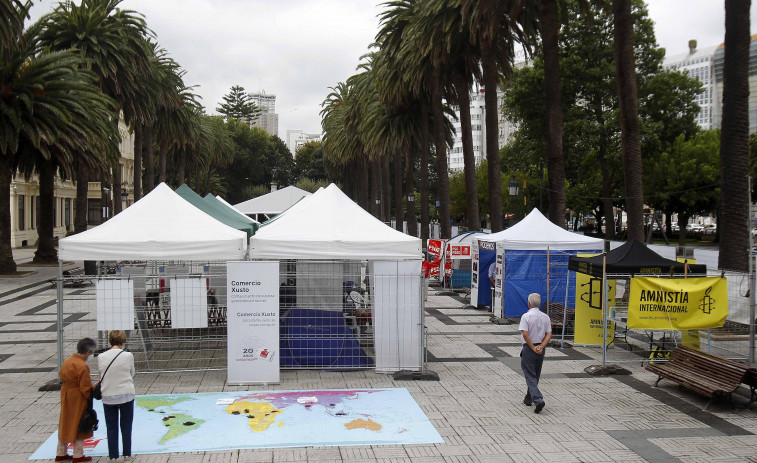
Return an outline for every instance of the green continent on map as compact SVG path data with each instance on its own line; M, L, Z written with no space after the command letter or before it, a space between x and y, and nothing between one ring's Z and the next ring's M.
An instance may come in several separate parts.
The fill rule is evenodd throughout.
M182 414L170 414L163 418L163 423L169 429L159 442L159 444L163 444L172 439L180 436L200 427L205 421L205 420L195 418L191 416Z
M274 423L277 415L283 412L283 411L266 402L238 401L226 407L226 412L235 415L244 415L249 419L248 424L252 431L257 432L265 431L268 427Z
M195 400L186 396L177 396L173 397L169 396L147 396L145 397L136 397L136 405L149 411L161 407L170 407L179 403L190 400Z

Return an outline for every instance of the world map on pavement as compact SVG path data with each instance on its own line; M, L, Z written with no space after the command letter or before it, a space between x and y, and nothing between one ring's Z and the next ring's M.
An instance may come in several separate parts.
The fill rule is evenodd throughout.
M136 396L131 454L137 454L254 448L359 445L443 443L441 437L407 390L403 388L382 389L307 390L295 391L245 391L214 393L149 395ZM93 456L108 455L106 426L101 401L95 401L95 409L100 420L99 428L91 439L85 440L85 454ZM28 459L48 459L54 457L57 440L56 431Z

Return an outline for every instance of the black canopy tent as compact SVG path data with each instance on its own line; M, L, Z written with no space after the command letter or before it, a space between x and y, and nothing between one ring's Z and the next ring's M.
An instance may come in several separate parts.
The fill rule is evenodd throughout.
M606 369L607 351L607 312L605 292L608 276L614 280L613 276L642 275L699 275L706 276L706 265L681 263L661 256L637 240L631 240L617 248L601 255L589 257L582 257L570 256L568 264L569 270L589 275L602 280L600 295L603 324L603 355L602 370Z
M668 274L672 275L695 274L706 275L706 265L702 264L686 264L662 257L642 243L636 240L631 240L617 248L606 253L606 256L578 257L570 256L568 264L569 270L590 275L599 278L603 277L603 259L607 257L604 266L606 274L618 274L627 275L648 274L655 275ZM688 265L688 271L684 267Z

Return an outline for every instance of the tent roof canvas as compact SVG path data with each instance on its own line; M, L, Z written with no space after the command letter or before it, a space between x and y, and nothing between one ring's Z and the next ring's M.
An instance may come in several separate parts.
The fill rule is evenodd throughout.
M445 244L471 244L475 238L479 238L483 235L488 235L487 233L480 231L470 231L468 232L461 233L449 239Z
M299 259L392 260L421 259L421 240L392 229L350 200L336 185L332 184L299 202L273 220L264 224L250 240L250 257L254 259Z
M220 196L216 194L215 198L235 212L242 217L246 218L250 220L254 223L260 226L260 222L249 217L241 212L228 202Z
M226 203L210 193L209 193L202 199L217 208L224 211L232 216L253 227L253 232L259 228L260 224L258 221L252 219L241 213Z
M275 191L243 202L234 205L235 208L244 214L266 214L271 215L281 213L303 198L311 195L311 193L293 186L289 186Z
M661 256L637 240L631 240L606 254L606 274L685 274L685 264ZM603 273L603 256L581 257L570 256L569 261L569 270L587 274L597 277L601 277ZM706 265L700 264L688 264L688 272L694 274L706 274Z
M566 250L600 250L604 248L603 240L570 232L554 224L545 217L538 209L534 208L526 217L515 225L503 231L479 237L479 241L500 242L505 244L505 249L516 250Z
M220 260L243 259L246 254L247 243L245 233L227 226L206 214L180 197L165 184L161 183L152 191L135 203L103 224L81 233L64 238L59 241L60 259L77 260Z
M225 224L231 227L246 232L248 239L255 231L254 223L250 220L245 220L218 201L213 201L202 197L191 189L188 185L184 184L176 189L176 193L190 203L212 217Z

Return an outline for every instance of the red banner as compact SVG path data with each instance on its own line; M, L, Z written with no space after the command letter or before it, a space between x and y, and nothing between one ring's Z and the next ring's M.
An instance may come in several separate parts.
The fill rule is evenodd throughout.
M470 246L468 245L448 245L449 252L450 250L449 255L453 258L469 258L471 253Z

